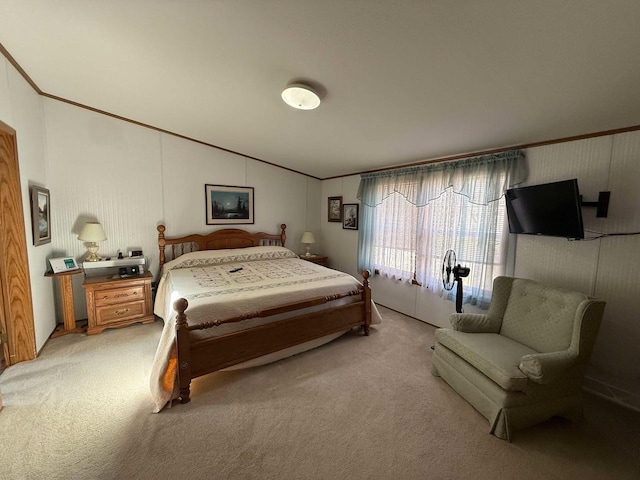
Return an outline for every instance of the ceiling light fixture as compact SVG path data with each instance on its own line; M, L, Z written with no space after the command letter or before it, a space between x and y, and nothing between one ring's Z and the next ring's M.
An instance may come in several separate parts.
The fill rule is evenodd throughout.
M320 99L318 95L309 85L298 83L288 85L283 91L281 95L284 102L294 108L302 110L311 110L317 108L320 104Z

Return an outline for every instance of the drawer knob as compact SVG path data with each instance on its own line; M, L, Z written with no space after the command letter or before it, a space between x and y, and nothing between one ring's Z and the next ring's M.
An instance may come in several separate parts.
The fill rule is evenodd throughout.
M125 309L117 310L114 313L117 315L122 315L126 314L129 310L129 308L123 308Z

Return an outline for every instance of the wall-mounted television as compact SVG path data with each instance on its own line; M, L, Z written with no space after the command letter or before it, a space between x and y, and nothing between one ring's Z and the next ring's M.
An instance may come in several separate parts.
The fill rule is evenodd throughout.
M580 198L577 179L562 181L510 189L506 191L506 206L510 233L563 237L571 239L584 239L584 231Z

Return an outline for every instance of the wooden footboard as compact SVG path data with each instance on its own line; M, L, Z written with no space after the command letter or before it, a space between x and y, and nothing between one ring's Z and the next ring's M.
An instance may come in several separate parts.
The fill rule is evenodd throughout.
M181 403L190 402L190 384L192 379L213 372L331 334L341 332L353 327L362 326L365 335L369 335L369 327L371 323L371 291L369 285L370 272L366 270L362 272L363 284L361 288L344 294L315 298L271 308L224 320L214 320L195 325L189 325L186 312L189 303L182 297L174 302L174 308L178 313L176 325L176 341L178 360L178 376ZM311 313L300 315L220 336L196 340L191 338L190 331L212 328L223 324L240 322L254 318L264 318L329 303L346 297L359 296L358 301Z

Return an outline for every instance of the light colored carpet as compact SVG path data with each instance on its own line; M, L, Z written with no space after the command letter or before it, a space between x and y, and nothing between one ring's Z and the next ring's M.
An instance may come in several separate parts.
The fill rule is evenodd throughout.
M640 478L639 415L592 396L585 396L585 421L577 425L558 419L517 433L511 445L490 435L488 422L439 378L431 377L430 367L434 328L381 307L385 322L372 331L372 336L348 335L320 348L267 366L236 372L217 373L193 381L193 401L154 415L148 389L150 366L161 329L160 322L107 331L97 336L70 335L50 340L37 360L10 367L0 377L5 407L0 414L0 478L13 479L423 479L435 478L448 479L609 479Z

